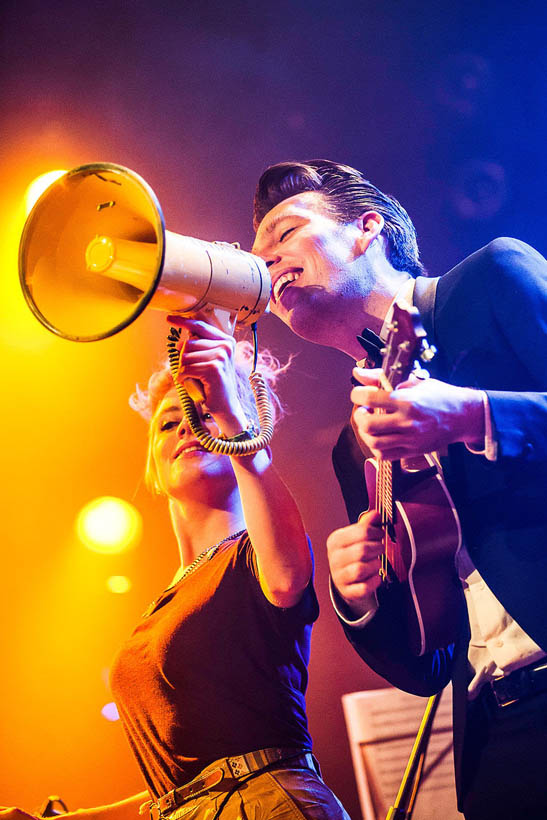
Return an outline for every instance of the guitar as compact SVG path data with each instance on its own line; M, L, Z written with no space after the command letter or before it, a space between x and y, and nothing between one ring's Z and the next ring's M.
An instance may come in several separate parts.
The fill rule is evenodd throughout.
M365 463L365 479L371 508L379 511L383 532L383 546L380 575L387 586L396 579L403 585L403 615L412 652L419 656L436 648L445 647L456 639L461 601L461 588L455 568L455 556L461 544L461 528L457 512L443 479L440 463L435 453L395 462L368 458ZM428 347L417 308L395 303L387 340L382 352L381 376L380 381L382 388L390 392L409 377L418 356L430 362L435 350Z

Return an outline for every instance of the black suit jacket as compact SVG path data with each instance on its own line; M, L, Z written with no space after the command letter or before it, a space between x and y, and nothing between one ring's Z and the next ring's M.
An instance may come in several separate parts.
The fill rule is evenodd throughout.
M443 463L447 483L459 513L465 544L474 563L502 605L532 638L547 651L547 622L545 600L547 585L547 327L547 261L533 249L518 240L504 238L492 241L440 278L433 298L429 279L418 278L414 298L430 341L439 352L429 367L432 376L456 385L486 390L498 445L498 459L494 462L469 452L463 444L451 445ZM397 584L381 590L379 611L364 629L344 628L355 649L372 668L397 687L416 694L429 696L454 679L454 738L457 786L460 797L466 786L461 780L461 758L466 709L468 624L466 610L462 607L460 641L419 658L411 654L401 629ZM351 520L369 505L361 478L363 458L348 426L342 433L332 456Z

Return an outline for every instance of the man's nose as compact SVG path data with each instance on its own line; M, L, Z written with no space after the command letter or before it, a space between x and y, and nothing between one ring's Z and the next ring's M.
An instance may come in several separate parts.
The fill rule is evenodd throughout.
M279 253L275 253L277 254L271 254L267 257L268 258L264 257L266 266L268 269L279 262L281 259L281 257Z

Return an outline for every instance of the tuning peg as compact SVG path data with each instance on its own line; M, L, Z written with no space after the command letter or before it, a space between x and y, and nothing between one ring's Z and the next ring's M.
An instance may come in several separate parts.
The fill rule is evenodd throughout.
M437 352L437 350L434 345L430 345L423 339L422 345L422 349L420 355L420 359L424 362L429 363L433 359Z

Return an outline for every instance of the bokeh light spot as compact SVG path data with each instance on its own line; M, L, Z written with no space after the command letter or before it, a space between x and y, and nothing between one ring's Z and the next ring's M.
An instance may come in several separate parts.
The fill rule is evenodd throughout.
M131 588L132 585L130 580L127 576L121 575L113 575L108 578L106 582L107 588L112 592L118 594L122 594L128 592Z
M135 546L139 539L142 531L142 520L139 512L134 506L120 498L112 497L101 497L90 502L81 510L77 518L76 529L79 537L86 547L93 551L104 554L114 554L123 552Z
M27 215L28 215L37 201L45 190L53 184L53 183L67 172L64 170L52 170L41 175L34 179L27 188L25 195L25 207Z
M101 710L102 716L109 721L113 722L119 720L119 715L116 704L114 702L110 702L105 704Z

